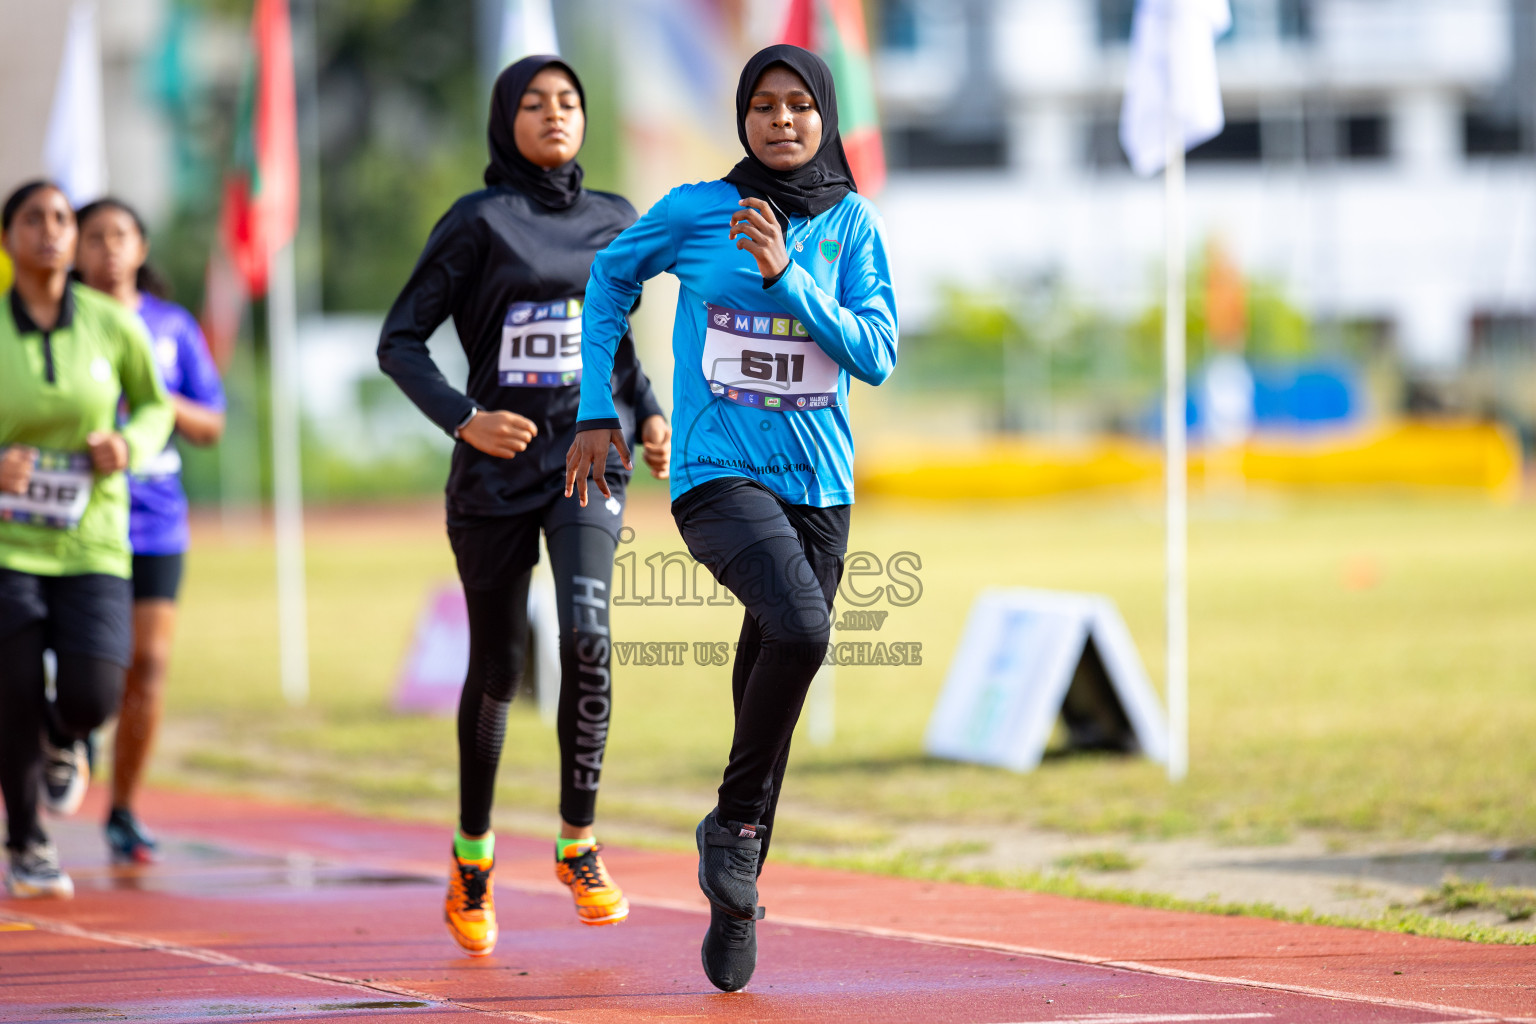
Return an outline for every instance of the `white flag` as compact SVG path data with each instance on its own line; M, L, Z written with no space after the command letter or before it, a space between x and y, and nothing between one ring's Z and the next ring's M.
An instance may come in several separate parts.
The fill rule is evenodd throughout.
M1120 140L1135 173L1146 176L1161 170L1167 159L1167 117L1178 118L1186 151L1218 135L1225 125L1213 44L1232 26L1228 0L1138 0L1135 10L1126 85L1120 123Z
M559 54L559 49L551 0L506 0L503 10L499 51L502 68L531 54Z
M105 195L107 178L104 131L101 59L94 0L76 0L71 9L65 45L44 145L44 165L49 176L60 185L71 203L77 207Z

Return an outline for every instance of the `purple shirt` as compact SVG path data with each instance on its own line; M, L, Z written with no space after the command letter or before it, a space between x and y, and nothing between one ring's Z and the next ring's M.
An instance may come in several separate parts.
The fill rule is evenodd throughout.
M218 372L197 322L185 308L143 293L138 313L150 332L156 363L168 391L222 412L226 404ZM134 554L167 555L184 553L188 547L187 500L180 481L180 454L173 441L139 474L130 474L130 543Z

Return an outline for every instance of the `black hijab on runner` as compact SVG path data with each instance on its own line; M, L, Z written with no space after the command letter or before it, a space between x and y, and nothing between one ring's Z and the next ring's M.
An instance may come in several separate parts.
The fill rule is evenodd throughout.
M488 132L490 161L483 177L487 186L508 185L552 209L568 209L580 197L583 171L575 159L551 169L542 168L523 156L516 144L513 127L523 96L534 77L545 68L553 65L565 71L572 79L585 112L584 90L574 70L557 55L533 55L522 59L503 70L494 84Z
M736 98L738 136L747 154L723 179L728 182L768 197L781 211L811 218L833 207L850 191L858 191L839 136L835 86L831 70L819 56L803 48L788 44L777 44L762 49L749 60L741 73ZM810 161L793 170L780 172L769 168L751 152L745 125L753 91L763 74L775 64L785 66L800 76L816 101L822 122L820 147Z

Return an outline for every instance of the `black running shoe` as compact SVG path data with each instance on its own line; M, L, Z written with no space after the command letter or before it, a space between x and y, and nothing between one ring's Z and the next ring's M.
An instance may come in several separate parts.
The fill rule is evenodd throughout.
M696 841L699 852L699 886L711 904L732 917L746 921L757 920L760 916L757 900L757 886L758 866L764 829L760 826L733 822L719 823L713 810L701 820L696 831Z
M70 816L78 810L85 797L90 778L85 743L78 741L67 741L58 746L46 735L42 742L43 765L42 804L52 814L58 816Z
M152 864L156 858L157 843L155 839L129 809L113 808L105 825L105 833L113 864Z
M717 907L712 906L710 923L701 948L701 962L706 975L712 984L726 992L738 991L746 986L754 973L757 956L755 920L743 920L727 914ZM764 914L759 906L756 916L759 920Z

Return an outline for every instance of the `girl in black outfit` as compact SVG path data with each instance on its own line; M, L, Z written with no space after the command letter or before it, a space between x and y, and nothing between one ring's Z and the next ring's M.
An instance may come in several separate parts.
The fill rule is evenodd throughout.
M453 938L472 956L488 955L497 937L491 881L495 853L490 814L507 710L525 659L527 594L541 529L545 536L557 589L562 673L558 726L561 761L560 837L556 846L556 875L573 890L579 918L589 925L616 923L628 914L628 903L606 873L591 831L611 705L608 615L611 575L630 464L616 457L607 465L608 479L621 482L608 501L584 507L562 499L565 454L573 439L581 380L581 304L593 256L638 217L626 199L581 188L583 170L574 160L585 131L584 93L574 71L556 56L530 56L503 70L492 92L486 189L460 198L436 226L416 267L387 317L378 348L379 364L428 417L457 439L446 490L447 526L470 616L470 664L459 707L460 815L445 913ZM615 358L611 386L626 436L640 439L653 476L666 478L671 433L627 333ZM470 364L465 393L447 383L428 354L427 338L451 315Z

